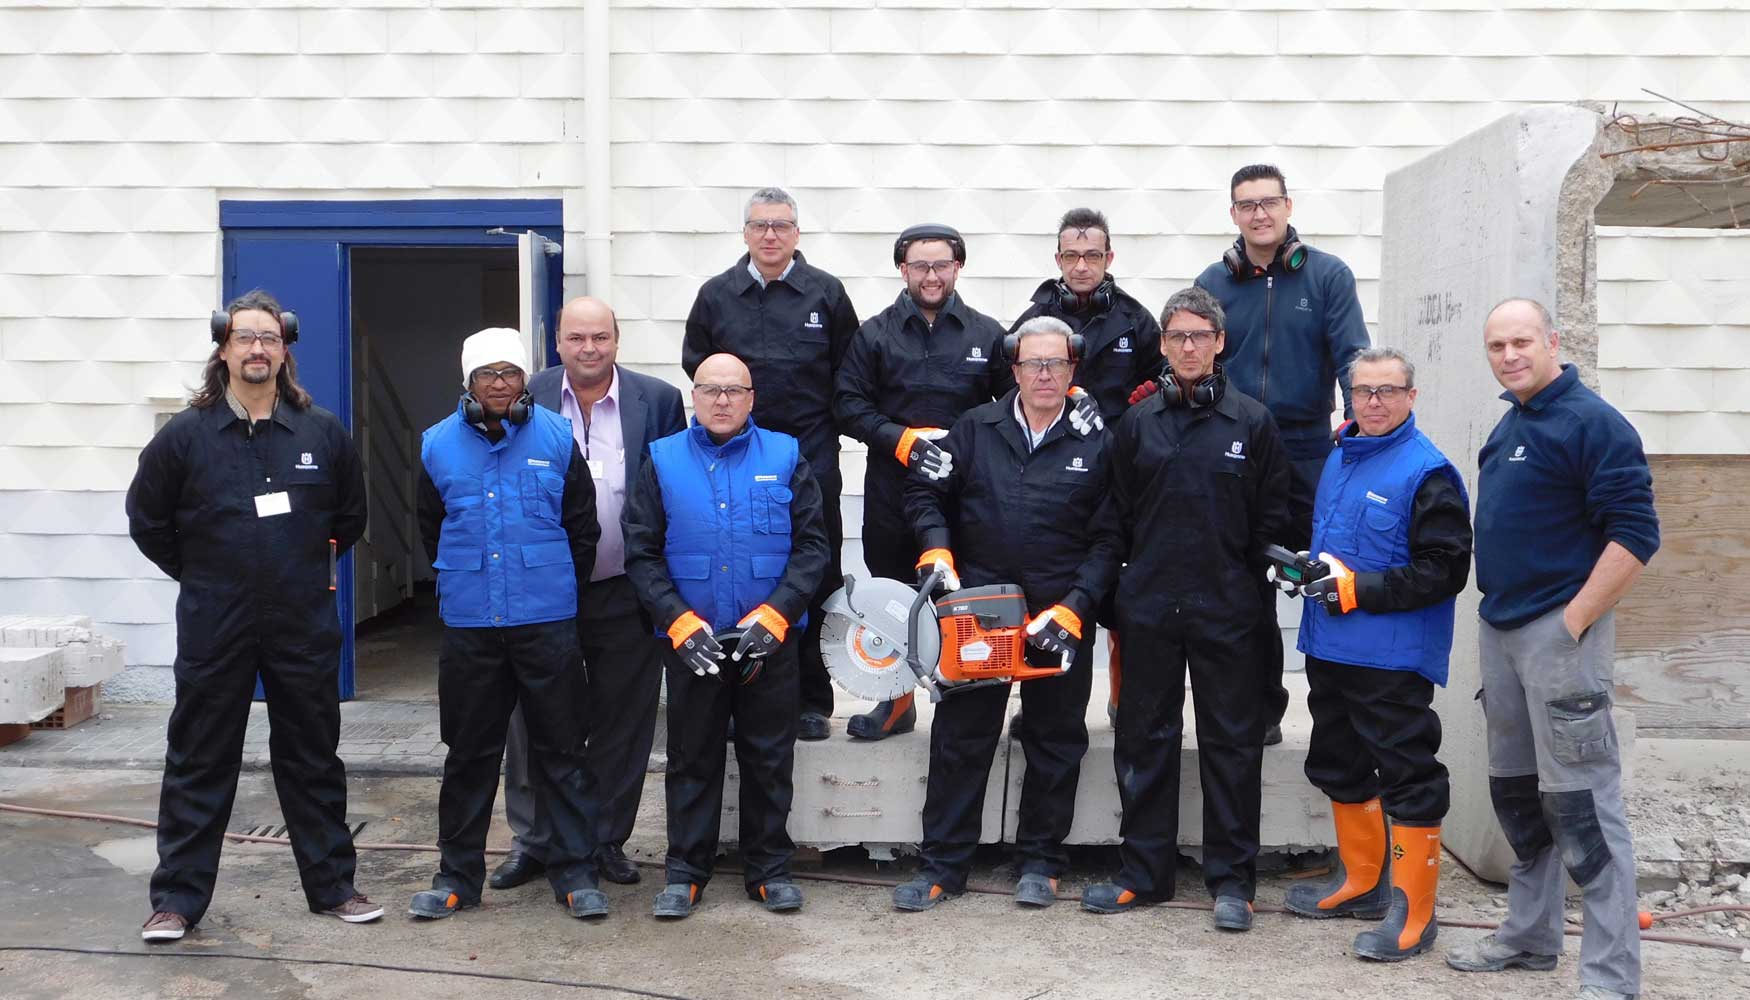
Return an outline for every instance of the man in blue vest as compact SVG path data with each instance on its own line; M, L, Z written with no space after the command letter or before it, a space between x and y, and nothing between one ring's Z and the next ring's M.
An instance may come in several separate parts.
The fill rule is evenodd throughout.
M1297 646L1305 654L1313 732L1305 769L1308 779L1331 799L1340 862L1329 881L1290 887L1287 910L1312 919L1345 916L1384 922L1357 935L1353 952L1363 958L1395 962L1430 949L1437 933L1434 909L1440 858L1440 826L1449 804L1448 772L1436 757L1442 730L1431 703L1435 684L1446 684L1456 595L1467 582L1472 544L1466 493L1455 467L1415 425L1415 368L1400 350L1381 347L1359 352L1347 373L1355 419L1344 426L1318 484L1311 544L1330 574L1298 589L1308 599Z
M609 902L597 886L592 781L584 759L587 730L583 668L575 626L580 574L587 580L599 535L592 479L565 417L533 404L526 387L527 343L514 329L491 328L468 337L462 350L463 393L455 413L424 432L418 507L421 538L437 572L440 610L445 626L438 666L441 737L448 747L439 797L440 866L430 889L415 893L409 908L412 916L437 920L479 903L486 874L484 853L510 716L520 701L534 761L534 809L547 820L546 874L557 899L575 918L604 916Z
M788 873L794 846L787 832L799 698L799 646L805 639L805 612L831 557L822 494L793 436L757 427L750 417L755 397L748 366L730 354L704 358L694 370L694 423L686 430L655 441L629 493L623 521L626 571L648 612L671 645L665 650L668 728L666 885L653 904L655 917L674 919L688 917L711 877L719 842L728 727L732 718L740 782L740 844L746 893L774 912L799 910L804 899Z

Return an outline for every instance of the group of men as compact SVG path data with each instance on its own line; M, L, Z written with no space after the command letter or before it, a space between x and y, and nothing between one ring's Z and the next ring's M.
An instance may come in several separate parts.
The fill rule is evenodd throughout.
M489 884L505 890L545 873L558 903L580 919L608 913L598 879L640 880L622 847L632 830L663 677L668 691L667 856L655 916L682 919L699 904L715 865L728 743L738 756L744 890L772 912L801 909L787 830L795 740L828 739L833 695L820 653L821 601L840 586L839 433L869 445L862 544L871 573L942 589L1011 583L1025 594L1028 645L1070 664L1059 676L1024 682L1014 731L1027 759L1017 839L1020 905L1055 903L1083 755L1096 623L1110 628L1116 774L1123 811L1119 872L1081 895L1084 910L1112 914L1174 897L1185 680L1195 694L1206 880L1217 928L1249 930L1256 882L1262 758L1284 711L1276 588L1308 599L1302 630L1314 727L1306 774L1332 800L1340 863L1330 882L1290 890L1291 913L1377 921L1355 940L1358 956L1397 961L1430 948L1447 786L1432 689L1446 680L1456 595L1467 583L1474 542L1464 481L1414 422L1415 367L1399 350L1369 347L1352 275L1341 261L1299 241L1281 171L1262 164L1239 170L1229 187L1235 246L1155 315L1116 285L1111 225L1091 208L1062 216L1050 278L1007 332L956 292L968 245L951 226L913 225L896 239L892 259L904 285L893 304L861 325L841 282L803 259L796 201L778 188L755 191L743 216L747 255L701 288L687 321L681 364L693 382L690 426L675 388L617 365L618 324L605 302L567 302L555 330L561 366L534 374L518 331L485 329L464 342L457 410L424 434L418 516L445 622L438 685L446 756L439 800L439 871L408 909L432 920L478 903L488 882L483 852L502 759L514 847ZM140 549L181 583L177 704L170 727L148 941L179 938L208 905L235 785L247 694L258 670L268 693L275 774L311 910L362 923L383 912L355 889L334 692L333 560L363 532L363 477L343 427L296 386L294 317L257 291L216 315L204 389L144 450L127 509ZM1638 993L1633 870L1610 720L1610 611L1658 545L1649 474L1633 429L1557 360L1559 336L1541 304L1512 298L1489 314L1484 341L1511 408L1482 452L1475 536L1492 793L1516 853L1509 922L1447 961L1465 969L1550 968L1560 947L1564 871L1586 890L1583 997ZM1001 684L947 695L932 721L920 874L893 891L897 909L923 911L964 891L1010 690ZM852 737L881 740L916 726L908 695L850 719ZM1334 386L1348 418L1333 432Z

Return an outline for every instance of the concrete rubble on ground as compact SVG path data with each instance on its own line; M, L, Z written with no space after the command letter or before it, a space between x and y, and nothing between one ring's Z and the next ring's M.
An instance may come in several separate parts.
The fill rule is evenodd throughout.
M124 669L124 643L94 632L89 616L0 615L0 724L20 724L36 722L52 714L63 705L66 689L98 685Z
M1657 794L1630 791L1628 798L1630 818L1634 831L1642 909L1655 914L1717 906L1750 906L1750 786L1733 775L1697 780L1678 792L1668 788ZM1660 929L1675 933L1702 933L1750 942L1750 912L1716 911L1659 923Z

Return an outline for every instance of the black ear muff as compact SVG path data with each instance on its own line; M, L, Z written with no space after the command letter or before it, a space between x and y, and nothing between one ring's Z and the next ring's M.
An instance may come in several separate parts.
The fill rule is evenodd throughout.
M463 406L463 415L466 422L472 425L483 427L485 423L485 413L483 405L479 403L472 392L465 392L461 398Z
M1304 266L1309 255L1309 247L1301 241L1291 226L1286 239L1274 258L1281 263L1285 271L1292 273L1298 271ZM1242 251L1240 241L1236 241L1235 245L1223 253L1222 261L1235 281L1244 281L1256 275L1256 270Z
M214 310L210 317L210 329L214 344L222 344L230 330L230 316L228 312ZM288 345L297 342L299 326L296 314L290 311L282 311L280 318L283 340Z
M1005 335L1001 342L1003 361L1009 364L1014 364L1018 358L1020 336L1016 333L1012 332ZM1080 333L1071 332L1066 339L1069 360L1073 363L1079 363L1082 359L1085 346L1085 339Z
M519 425L528 422L532 415L532 396L526 389L508 407L505 419L510 423Z
M1077 296L1061 278L1054 285L1059 310L1066 314L1073 314L1086 309L1097 315L1110 311L1115 299L1115 281L1107 275L1091 294L1085 307Z
M222 344L228 334L230 322L230 315L224 311L212 311L210 318L210 327L212 340L216 344Z
M1227 268L1232 278L1237 281L1244 281L1252 276L1252 267L1237 246L1227 248L1222 257L1222 261Z
M1286 241L1278 251L1278 257L1287 272L1296 272L1303 267L1308 255L1308 247L1301 242L1295 234L1291 231Z
M1164 364L1158 380L1161 387L1160 392L1164 405L1170 408L1188 408L1193 409L1216 405L1225 393L1225 381L1223 368L1218 361L1210 372L1194 384L1188 397L1173 374L1170 364Z
M908 248L911 243L921 241L944 241L949 243L954 260L962 265L966 262L966 245L960 233L953 227L937 223L925 223L909 227L896 238L893 248L893 258L896 266L902 266Z
M288 345L295 343L298 338L299 325L296 313L289 311L281 311L280 320L284 342Z

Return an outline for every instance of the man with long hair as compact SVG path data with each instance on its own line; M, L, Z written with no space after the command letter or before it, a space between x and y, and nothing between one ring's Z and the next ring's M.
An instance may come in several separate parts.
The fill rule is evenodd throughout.
M160 862L149 883L153 913L141 932L146 941L177 940L202 918L212 898L224 832L233 806L250 701L258 675L267 695L272 772L309 909L351 923L375 921L384 911L354 888L355 851L346 820L346 775L337 751L339 733L338 676L342 635L335 605L335 562L364 532L367 509L363 468L345 426L298 385L290 344L296 340L296 318L263 290L241 296L212 318L213 349L200 388L143 450L125 503L132 537L143 554L180 585L177 607L176 702L169 720L157 839Z

